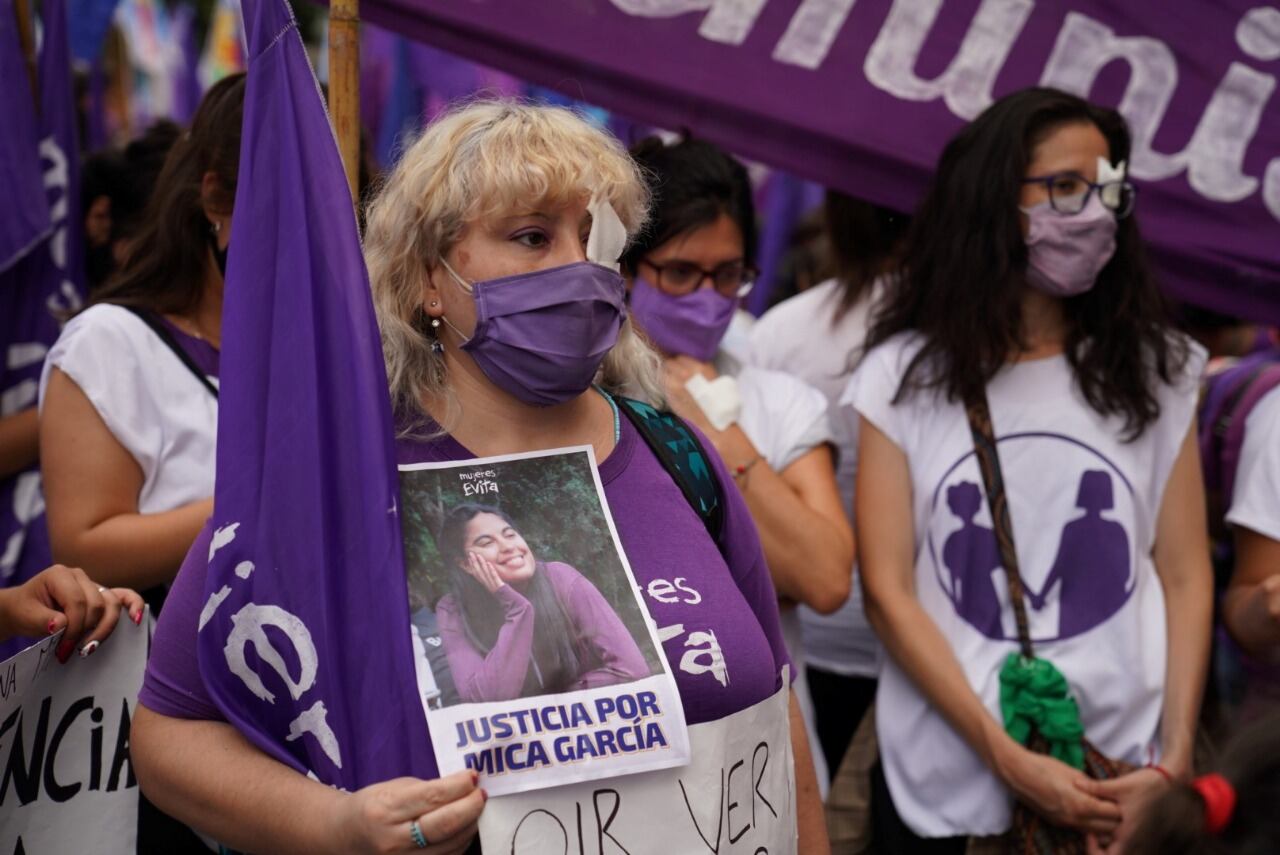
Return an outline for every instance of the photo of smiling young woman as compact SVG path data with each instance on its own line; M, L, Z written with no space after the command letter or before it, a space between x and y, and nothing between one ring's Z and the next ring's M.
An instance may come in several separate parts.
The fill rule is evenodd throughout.
M613 685L648 677L652 670L627 627L597 587L577 569L566 562L540 559L509 515L494 505L467 502L448 509L441 526L438 551L446 567L449 591L438 600L435 613L449 669L462 702L499 701Z

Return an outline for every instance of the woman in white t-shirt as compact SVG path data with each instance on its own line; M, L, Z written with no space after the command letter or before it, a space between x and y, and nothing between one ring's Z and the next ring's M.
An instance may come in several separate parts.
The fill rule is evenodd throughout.
M867 612L888 653L878 687L876 717L882 768L873 781L873 834L881 851L963 852L967 836L999 834L1009 827L1015 797L1055 824L1089 832L1104 851L1120 851L1146 799L1190 771L1193 735L1206 671L1212 605L1211 576L1193 416L1202 352L1166 327L1159 295L1147 274L1124 171L1131 139L1120 115L1053 89L1028 89L999 100L947 145L908 239L901 271L877 313L866 355L843 398L860 424L856 517ZM989 402L1035 652L1058 668L1077 702L1085 736L1106 755L1142 767L1113 781L1095 782L1064 762L1031 751L1007 734L1000 713L1000 668L1019 648L1009 595L963 403L984 396Z
M149 589L152 602L159 601L212 509L223 276L237 176L245 76L236 74L219 83L207 93L188 133L176 142L162 170L144 225L120 271L95 295L93 304L71 320L48 355L41 380L41 459L52 548L56 560L81 566L102 584Z
M1265 707L1280 704L1280 386L1266 393L1248 413L1227 516L1234 538L1234 564L1230 582L1222 602L1222 620L1234 640L1249 658L1247 680L1242 711L1247 719Z
M821 392L834 410L864 347L873 305L884 288L880 278L892 268L910 220L903 214L829 190L823 207L823 226L836 276L783 301L763 315L750 329L747 360L752 366L784 372L805 381ZM834 777L862 718L874 698L880 647L865 616L860 586L855 584L846 603L832 615L822 615L803 605L797 609L802 632L806 675L814 707L816 727L830 775ZM857 453L857 421L835 418L832 425L838 459L836 479L845 509L852 519Z
M721 347L739 302L753 283L756 229L749 181L744 166L708 142L686 139L670 145L651 137L631 149L647 178L654 201L647 229L628 247L620 262L628 282L630 317L663 355L667 401L677 414L701 428L730 469L758 527L770 571L783 605L783 632L793 659L802 655L797 602L822 613L832 613L844 603L850 591L853 538L835 479L833 441L826 400L822 393L790 374L741 364ZM814 719L802 671L796 687L812 736ZM821 752L813 751L821 786L827 783Z

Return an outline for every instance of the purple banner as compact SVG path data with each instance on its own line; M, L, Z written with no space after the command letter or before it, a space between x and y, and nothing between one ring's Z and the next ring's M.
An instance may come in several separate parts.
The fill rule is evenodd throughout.
M0 271L5 271L49 234L51 226L38 160L39 129L34 97L22 51L12 0L0 0L0 80L7 81L0 89L0 114L4 122L0 130L0 197L7 201L0 213Z
M1274 92L1280 71L1280 9L1261 0L1071 0L1050 3L1027 0L601 0L547 4L513 0L365 0L361 14L375 23L637 119L671 129L688 128L739 153L880 204L912 209L946 140L995 98L1031 84L1053 85L1120 108L1135 130L1131 174L1142 188L1139 216L1168 290L1181 297L1248 317L1280 321L1280 99Z
M83 291L82 232L80 216L78 158L65 1L51 0L43 4L43 37L38 73L41 102L36 136L23 135L24 148L4 146L18 161L16 166L36 176L40 193L36 200L4 196L0 220L43 216L50 233L0 275L0 417L11 416L36 405L38 380L46 351L60 333L59 315L79 308ZM50 562L39 471L35 466L0 482L0 586L21 583ZM30 95L25 72L18 78L6 78L6 98ZM13 21L13 3L0 1L0 19ZM17 126L0 124L0 136L20 130Z
M249 55L237 192L231 231L224 310L214 524L198 649L201 674L226 718L264 751L321 781L350 790L406 774L435 777L435 764L415 680L397 501L399 494L387 379L352 202L326 111L286 0L245 0L243 8Z

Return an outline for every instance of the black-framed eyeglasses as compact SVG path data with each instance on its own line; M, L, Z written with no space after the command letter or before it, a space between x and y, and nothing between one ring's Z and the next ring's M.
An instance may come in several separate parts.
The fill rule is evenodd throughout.
M1077 172L1062 172L1043 176L1024 178L1022 184L1041 184L1046 187L1051 208L1059 214L1072 215L1082 211L1095 191L1099 194L1100 201L1119 218L1127 217L1132 211L1136 202L1137 188L1126 180L1109 181L1101 184L1091 182Z
M683 296L693 293L709 278L715 290L724 297L741 298L750 292L759 273L757 269L740 261L727 262L709 270L687 261L676 261L665 264L659 264L646 259L642 262L657 273L654 284L658 289L673 296Z

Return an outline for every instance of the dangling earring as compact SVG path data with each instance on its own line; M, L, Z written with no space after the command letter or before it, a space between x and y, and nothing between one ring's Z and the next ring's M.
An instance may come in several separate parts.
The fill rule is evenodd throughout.
M221 221L213 221L212 226L212 231L216 234L220 233L222 225Z
M443 346L440 340L440 330L441 322L439 318L435 318L430 322L434 333L434 337L431 346L431 352L436 355L443 354Z

